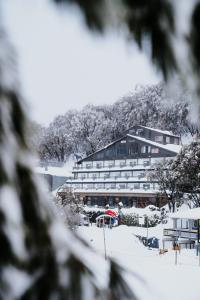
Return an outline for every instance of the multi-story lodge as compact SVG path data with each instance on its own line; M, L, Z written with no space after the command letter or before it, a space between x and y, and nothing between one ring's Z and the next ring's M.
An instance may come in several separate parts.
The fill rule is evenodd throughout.
M67 184L73 188L75 194L80 196L83 200L85 204L103 206L109 204L114 207L118 202L122 202L126 206L132 206L143 207L149 204L160 206L164 203L165 199L159 197L159 187L158 182L152 182L148 176L148 172L154 169L153 165L158 161L174 158L180 150L180 138L170 132L138 125L131 128L127 131L123 137L115 141L85 158L76 162L73 171L73 179L67 181Z

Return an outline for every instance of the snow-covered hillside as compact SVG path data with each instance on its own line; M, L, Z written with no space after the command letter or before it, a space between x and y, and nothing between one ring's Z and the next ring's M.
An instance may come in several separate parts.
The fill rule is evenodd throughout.
M112 229L106 228L105 233L106 247L107 255L114 258L136 274L136 279L134 282L131 275L130 279L140 299L146 299L148 293L148 299L156 299L169 300L173 299L190 300L195 300L199 299L200 291L200 287L199 283L200 273L199 259L196 255L195 250L191 249L183 250L178 255L178 264L175 266L175 252L170 247L168 252L163 255L159 255L158 249L149 249L143 246L143 245L135 235L141 235L146 236L147 232L147 228L135 227L129 227L120 225L120 226ZM81 236L88 241L89 244L104 255L103 228L97 228L93 223L93 226L87 227L79 227L78 231ZM158 225L157 227L149 228L148 236L153 236L162 237L162 225ZM146 288L140 288L145 285Z

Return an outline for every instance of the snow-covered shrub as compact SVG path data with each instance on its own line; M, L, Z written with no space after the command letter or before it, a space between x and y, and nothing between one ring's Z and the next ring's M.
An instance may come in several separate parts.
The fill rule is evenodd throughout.
M125 225L130 226L139 226L139 218L137 217L140 217L136 214L132 213L128 214L124 214L122 219L122 223Z
M62 219L70 228L74 228L75 226L79 225L80 221L80 215L83 211L83 206L79 199L75 196L72 189L63 185L58 191L58 192L54 200L59 215Z
M144 219L144 225L142 226L147 227L152 227L156 226L156 225L161 223L161 221L160 217L156 214L149 216L145 216Z

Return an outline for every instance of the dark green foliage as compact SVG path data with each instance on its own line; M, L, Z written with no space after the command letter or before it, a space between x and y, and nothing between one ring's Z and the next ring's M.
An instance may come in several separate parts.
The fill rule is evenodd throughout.
M110 280L109 285L111 292L110 300L117 300L121 299L126 300L134 300L138 298L133 294L133 292L130 288L127 283L124 279L122 274L126 271L116 263L112 261L111 263L110 276ZM119 271L120 269L120 273Z
M90 29L95 30L102 32L104 28L103 11L104 7L103 6L104 1L102 0L89 1L81 0L55 0L56 3L66 3L77 4L80 8L84 14L86 23Z
M25 129L26 131L26 125L25 116L20 105L18 101L18 95L13 91L6 91L6 95L5 95L9 100L10 98L11 106L11 122L12 120L11 126L12 126L11 130L14 131L15 134L22 146L26 147L25 137L26 139ZM20 122L18 121L19 119L20 121Z
M126 22L127 22L129 29L131 33L134 37L141 49L142 47L144 38L149 38L150 43L151 47L151 53L152 59L158 66L163 72L165 79L167 79L170 70L176 69L176 64L173 52L171 47L170 40L170 34L174 32L174 21L173 10L171 5L168 1L158 0L151 0L135 1L125 0L123 4L127 5L128 15ZM166 26L162 26L163 23Z
M189 37L188 38L188 43L191 44L192 51L194 54L194 58L193 65L194 69L197 73L198 77L200 74L200 69L199 71L200 61L200 56L199 52L200 46L200 3L197 3L192 16L192 29Z
M199 79L200 71L200 56L199 52L200 46L200 2L192 3L188 8L192 11L192 16L188 25L189 33L183 33L183 36L179 35L180 30L179 26L181 22L175 18L178 18L175 9L182 10L182 5L181 1L158 0L112 0L107 2L106 0L91 1L77 0L51 0L57 3L77 4L85 17L86 23L90 29L94 29L103 32L108 26L118 27L124 27L128 28L129 36L138 44L141 49L146 50L146 44L149 46L147 51L151 56L153 62L162 73L165 79L170 79L171 75L177 72L180 73L184 84L188 81L188 86L190 81L186 77L186 73L188 69L183 67L182 62L179 58L179 54L175 51L176 39L178 44L181 38L184 44L183 47L188 46L189 50L189 56L185 57L194 72L191 72L191 75L197 83L196 92L200 93L200 83ZM111 21L111 11L115 11L115 22ZM172 45L173 38L175 45ZM183 12L183 18L185 17Z
M168 0L144 0L140 1L136 0L125 0L120 1L112 0L110 5L111 9L121 10L123 12L119 16L123 15L116 23L124 24L128 27L130 34L140 47L143 48L143 43L144 39L148 39L151 49L151 56L153 61L163 73L165 79L167 79L171 73L177 69L175 57L172 48L170 40L170 35L174 34L175 30L174 19L174 15L172 5ZM109 13L108 5L106 5L106 1L101 0L97 1L71 0L53 0L56 2L61 3L76 3L81 9L84 15L89 28L94 28L102 31L108 25L105 17L105 13Z

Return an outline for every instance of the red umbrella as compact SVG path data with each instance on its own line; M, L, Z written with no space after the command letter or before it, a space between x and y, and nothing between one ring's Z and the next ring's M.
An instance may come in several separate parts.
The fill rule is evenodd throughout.
M115 211L111 210L107 210L106 209L105 214L109 215L113 217L117 217L117 213Z

